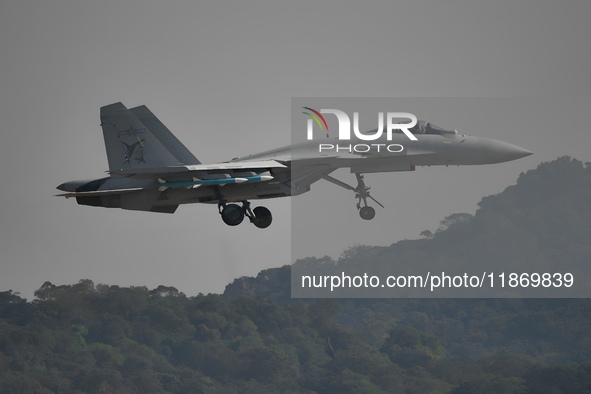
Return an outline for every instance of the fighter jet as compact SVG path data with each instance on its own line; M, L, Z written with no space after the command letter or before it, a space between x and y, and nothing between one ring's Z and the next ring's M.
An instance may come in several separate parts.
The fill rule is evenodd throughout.
M362 174L382 172L413 171L418 166L493 164L517 159L533 154L529 150L505 142L461 134L454 130L445 129L428 122L418 120L408 129L415 138L409 140L408 133L394 132L368 142L369 137L356 135L345 143L336 139L308 140L283 147L214 164L202 164L145 105L127 109L121 102L101 107L100 116L109 167L108 176L99 179L65 182L56 188L66 193L57 195L69 198L73 196L80 205L166 213L174 213L180 204L199 203L217 204L223 222L230 226L237 226L247 217L257 228L267 228L272 222L272 213L262 205L252 209L249 200L264 199L292 196L308 192L312 184L320 180L325 180L355 193L359 215L365 221L375 217L375 209L367 204L369 199L383 207L371 194ZM349 168L356 178L355 187L329 175L338 168ZM372 129L366 135L375 136L377 131Z

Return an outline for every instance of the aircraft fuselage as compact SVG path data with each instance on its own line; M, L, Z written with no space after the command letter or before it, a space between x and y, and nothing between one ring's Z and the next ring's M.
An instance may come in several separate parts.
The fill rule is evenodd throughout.
M144 106L128 109L119 102L101 108L101 120L109 165L109 177L87 181L74 181L61 184L58 189L66 192L60 196L76 198L80 205L112 207L134 210L173 213L180 204L199 203L216 203L226 225L238 225L246 215L257 227L266 228L271 222L271 213L264 207L250 208L249 200L265 199L297 195L309 191L312 184L323 179L356 193L360 216L369 221L376 213L367 203L367 198L372 199L364 182L362 174L382 172L414 171L417 166L477 165L498 163L513 160L530 155L530 151L502 141L465 135L421 121L413 129L416 140L402 132L356 135L347 141L329 138L295 142L290 145L214 164L203 164ZM328 175L340 168L349 168L357 177L357 186L353 187ZM235 202L243 203L240 208Z

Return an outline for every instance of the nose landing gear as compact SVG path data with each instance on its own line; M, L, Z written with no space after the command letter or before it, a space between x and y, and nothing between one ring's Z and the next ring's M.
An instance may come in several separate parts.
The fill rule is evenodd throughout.
M371 188L366 186L364 180L364 176L358 173L355 173L359 185L355 188L356 195L355 197L359 200L356 206L359 211L360 217L365 220L372 220L375 216L375 209L367 205L367 198L371 199L384 209L384 206L374 198L370 195L369 191ZM363 200L363 206L360 205Z
M364 176L359 173L355 173L358 184L356 188L328 175L322 175L323 179L335 184L348 190L351 190L355 192L355 197L358 201L356 206L359 212L360 217L365 220L372 220L375 216L375 209L367 204L368 197L384 209L384 206L370 195L369 191L371 188L365 185Z
M373 207L369 206L363 206L365 207L358 208L360 217L365 220L370 220L374 218L375 216L375 210Z

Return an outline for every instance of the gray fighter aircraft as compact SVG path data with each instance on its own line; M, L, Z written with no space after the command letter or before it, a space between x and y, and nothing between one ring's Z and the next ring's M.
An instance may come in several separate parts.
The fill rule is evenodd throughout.
M362 174L381 172L414 171L416 166L493 164L517 159L533 154L532 152L505 142L460 134L455 130L447 130L421 120L409 130L418 137L416 141L409 140L403 132L392 133L387 141L384 137L371 143L355 137L345 145L336 140L311 140L215 164L202 164L145 105L129 109L119 102L101 108L100 114L109 167L109 176L100 179L66 182L57 187L65 198L75 197L78 204L83 205L165 213L174 213L180 204L197 203L216 203L222 219L227 225L235 226L241 223L246 215L256 227L265 228L271 224L272 216L268 209L261 206L251 209L249 200L283 197L306 193L314 182L324 179L355 193L359 215L366 220L374 219L375 211L368 203L368 198L383 206L371 196ZM329 175L337 168L349 168L356 177L358 185L352 186Z

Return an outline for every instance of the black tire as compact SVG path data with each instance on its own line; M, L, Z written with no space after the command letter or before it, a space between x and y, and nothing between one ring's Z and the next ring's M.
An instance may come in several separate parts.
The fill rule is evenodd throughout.
M360 217L365 220L370 220L374 218L375 216L375 210L374 208L369 206L365 206L360 209L359 212Z
M255 217L252 222L256 227L261 228L267 228L271 224L272 220L272 215L270 211L265 207L257 207L253 209L253 214L254 212Z
M243 221L244 217L244 212L243 208L236 204L227 204L223 209L221 213L222 219L224 223L230 226L234 226L238 225Z

